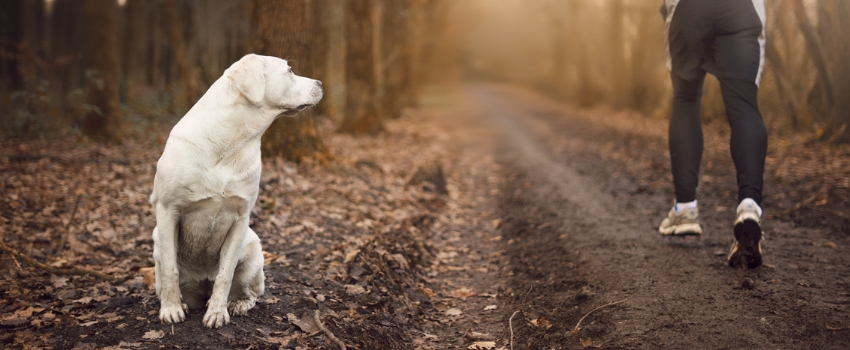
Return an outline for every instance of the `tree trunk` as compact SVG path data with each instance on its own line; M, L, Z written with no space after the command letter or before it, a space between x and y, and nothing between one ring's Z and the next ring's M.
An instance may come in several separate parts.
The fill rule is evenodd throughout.
M6 89L13 91L23 89L23 79L18 69L19 65L21 34L21 16L22 8L25 4L21 1L0 1L0 49L3 53L0 57L0 87Z
M346 0L346 30L347 34L346 69L347 108L339 131L355 135L366 134L374 135L385 131L383 119L379 112L377 96L378 83L375 62L375 44L373 35L374 25L373 20L374 0Z
M93 107L86 113L83 123L83 133L93 139L100 141L120 141L120 127L118 78L120 71L117 47L116 28L117 6L115 0L85 0L83 4L84 36L83 56L86 69L85 79L87 103Z
M168 33L172 51L174 52L178 69L184 89L183 94L177 104L179 110L188 110L198 99L196 84L197 80L195 77L194 71L190 65L186 45L183 39L183 30L187 24L185 20L181 20L182 16L178 16L178 10L174 0L160 0L168 27Z
M382 74L385 78L384 82L383 105L383 114L389 118L397 118L401 116L402 109L408 105L406 74L410 63L409 51L408 47L411 41L407 34L406 25L408 14L408 8L411 0L391 0L385 2L382 17L382 32L381 63Z
M628 69L624 49L625 45L624 34L625 9L624 8L623 0L611 0L606 3L610 8L610 25L608 26L609 34L606 42L608 53L608 60L609 68L607 76L608 86L608 103L615 108L622 108L626 106L627 96L630 89L627 74Z
M820 100L815 105L820 104L819 110L824 114L828 115L833 107L835 99L833 84L829 73L826 56L815 29L807 15L803 0L793 0L794 10L799 26L805 40L806 47L816 69L818 80L817 86L820 90Z
M313 52L312 41L314 29L313 0L254 0L251 21L252 31L255 38L254 46L257 54L277 56L288 60L296 74L313 78ZM262 149L265 156L279 156L291 161L316 160L322 162L329 161L332 157L316 131L313 111L307 110L294 117L281 117L264 133Z

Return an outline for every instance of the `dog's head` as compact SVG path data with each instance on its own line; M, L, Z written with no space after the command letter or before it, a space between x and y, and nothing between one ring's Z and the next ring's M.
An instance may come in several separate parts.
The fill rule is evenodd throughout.
M242 95L249 103L260 108L281 110L281 114L288 115L293 115L297 112L317 104L323 97L322 85L321 81L295 75L286 60L275 57L252 54L248 54L231 66L225 73L231 84L231 88L237 93Z

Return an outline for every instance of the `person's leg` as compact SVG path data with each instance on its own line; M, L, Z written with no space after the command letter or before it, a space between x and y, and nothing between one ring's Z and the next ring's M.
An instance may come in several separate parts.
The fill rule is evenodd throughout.
M696 191L698 184L699 171L703 149L703 137L700 110L704 78L704 74L695 80L687 81L680 78L675 73L671 73L674 93L668 132L668 141L676 200L679 203L691 202L696 200Z
M730 149L737 173L738 195L739 202L747 198L753 199L759 206L762 202L763 180L764 167L767 149L767 132L757 105L757 87L754 82L735 78L725 78L721 80L721 91L731 130Z
M721 84L721 90L731 130L730 149L736 168L738 183L738 204L734 226L735 241L726 260L730 266L754 268L762 265L761 232L761 208L764 166L767 148L767 133L758 106L757 96L759 79L763 61L763 2L757 9L755 1L721 0L717 3L725 4L716 29L718 34L714 41L712 60L716 65L716 72Z
M703 148L703 139L700 115L700 104L704 74L697 79L688 81L682 79L674 73L670 73L674 89L674 94L669 126L669 147L676 199L676 203L659 227L659 234L670 236L698 235L702 232L699 222L696 195L700 165Z
M714 40L712 60L716 65L716 74L721 84L721 91L731 130L730 150L736 167L738 184L738 202L750 197L760 206L762 198L764 163L767 149L767 133L759 110L757 96L759 79L764 60L763 51L764 35L762 19L759 10L753 1L721 0L720 19L716 24L717 35Z

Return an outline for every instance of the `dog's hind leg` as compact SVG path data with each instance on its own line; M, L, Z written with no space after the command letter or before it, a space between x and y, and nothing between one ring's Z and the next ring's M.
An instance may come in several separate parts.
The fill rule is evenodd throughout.
M245 316L247 311L254 307L259 296L264 294L264 275L263 268L264 260L261 245L258 237L254 231L249 228L246 236L240 261L236 269L228 300L228 309L231 315Z

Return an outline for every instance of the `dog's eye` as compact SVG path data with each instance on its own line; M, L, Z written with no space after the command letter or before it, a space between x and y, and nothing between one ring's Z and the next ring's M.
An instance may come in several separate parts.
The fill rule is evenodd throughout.
M289 73L294 74L293 70L290 68L289 71Z

